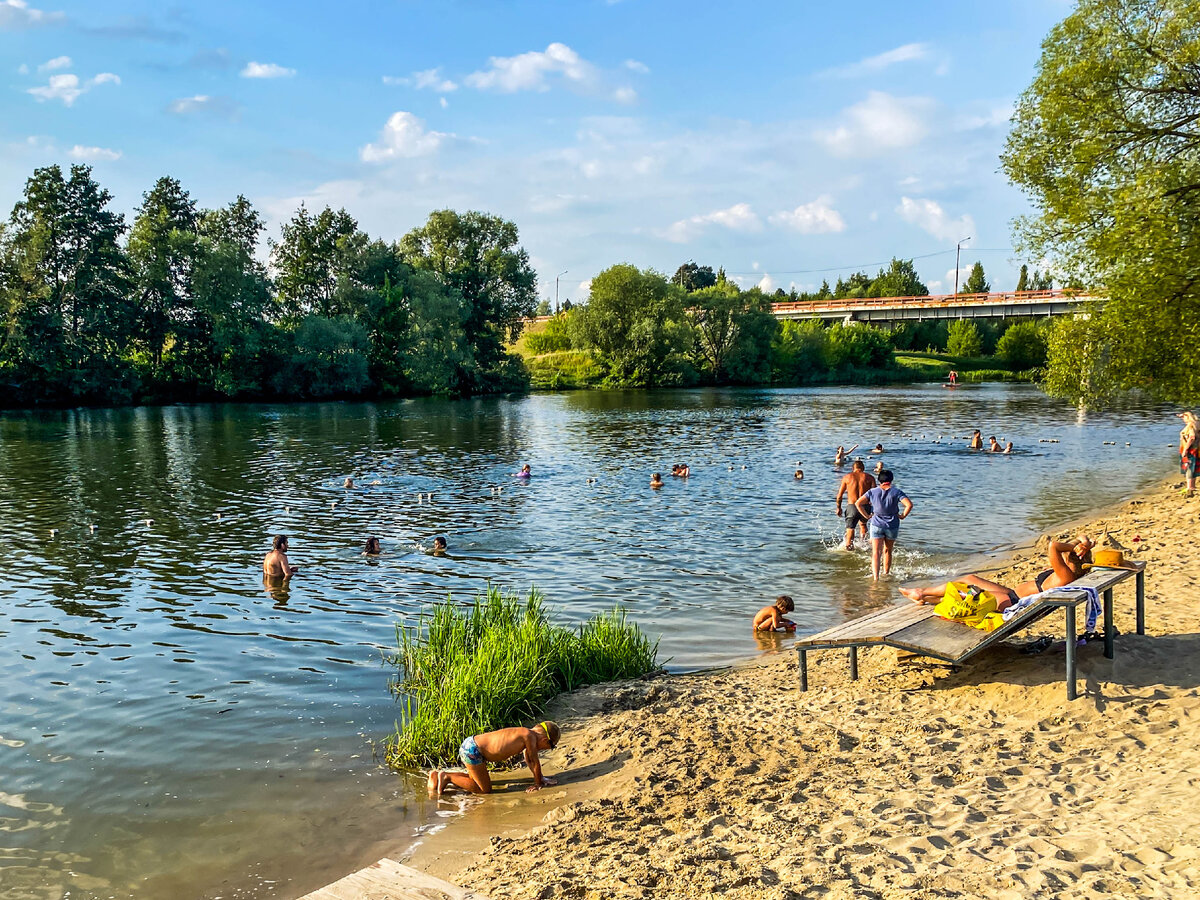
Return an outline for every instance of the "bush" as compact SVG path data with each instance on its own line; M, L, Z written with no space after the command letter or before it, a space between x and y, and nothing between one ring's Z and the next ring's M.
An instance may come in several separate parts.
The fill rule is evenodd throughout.
M573 346L570 334L569 312L561 312L548 320L543 330L539 332L527 334L525 338L525 345L529 352L536 355L571 350Z
M653 642L619 610L594 617L575 631L548 622L541 595L533 588L524 602L515 594L505 596L500 589L491 586L468 607L447 602L434 608L422 639L419 627L398 629L398 652L390 661L401 670L392 690L404 697L404 714L395 734L386 742L385 761L395 769L453 763L462 740L468 736L541 718L545 703L557 693L596 683L638 676L657 669L657 642Z
M948 330L947 351L949 355L964 357L979 357L982 353L982 344L978 328L974 322L964 319L959 319L951 323Z
M1047 359L1047 344L1045 330L1040 323L1032 321L1014 323L1000 338L996 347L996 355L1007 365L1015 371L1045 367Z
M846 325L839 323L829 328L829 364L834 369L849 365L856 368L882 368L890 366L892 359L892 345L887 332L869 325L861 324Z

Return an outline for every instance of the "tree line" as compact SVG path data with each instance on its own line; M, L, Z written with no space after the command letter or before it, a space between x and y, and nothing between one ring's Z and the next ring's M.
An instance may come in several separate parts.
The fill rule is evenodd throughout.
M535 307L536 277L513 223L481 212L438 211L396 243L370 238L345 210L300 208L268 244L270 268L258 258L265 228L261 214L241 195L221 209L201 209L176 178L161 177L145 195L130 224L110 207L112 196L94 180L89 166L52 166L35 170L0 234L0 382L6 387L6 405L85 404L272 398L297 399L360 395L461 394L525 388L529 377L519 359L506 351Z

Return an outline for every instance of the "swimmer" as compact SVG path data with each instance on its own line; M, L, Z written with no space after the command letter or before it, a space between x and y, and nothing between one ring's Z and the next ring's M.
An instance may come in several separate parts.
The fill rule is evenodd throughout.
M433 541L433 554L444 554L447 549L447 539L443 536L436 536Z
M794 480L802 480L804 477L803 469L797 468L794 475Z
M354 484L353 479L348 476L345 480L343 485L344 489L354 489Z
M381 544L379 539L374 536L370 536L366 541L363 553L365 555L372 556L381 554Z
M980 429L975 429L972 434L968 448L971 450L982 450L983 443Z
M688 478L690 474L690 467L686 464L677 464L673 467L672 474L678 477Z
M794 612L794 601L790 596L780 595L772 606L762 607L755 616L753 622L754 631L791 631L796 628L796 624L784 617L786 613Z
M650 483L650 487L655 488L660 488L665 484L662 480L661 473L655 472L652 476Z
M869 454L884 454L884 449L882 444L877 444L873 449L869 450Z
M835 455L835 459L834 463L835 467L844 465L850 455L860 445L857 443L847 450L847 449L840 445L837 448Z
M1003 452L1003 448L1000 444L995 436L990 436L989 441L988 452Z
M884 465L881 459L879 462L878 460L874 469L874 474L877 475L883 471Z
M524 464L519 472L513 473L512 477L516 477L526 479L531 478L531 468L529 464Z
M289 578L298 571L298 567L291 565L287 559L288 539L286 535L278 535L273 538L272 550L266 554L263 564L264 575L273 578Z
M1002 452L1005 454L1011 454L1013 451L1013 442L1009 441L1006 444Z

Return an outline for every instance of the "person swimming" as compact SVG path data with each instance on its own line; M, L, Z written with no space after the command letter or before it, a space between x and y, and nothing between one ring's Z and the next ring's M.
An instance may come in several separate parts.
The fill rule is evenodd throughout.
M1006 454L1012 454L1014 446L1012 441L1006 442L1006 444L1002 452Z
M868 451L869 454L882 454L885 452L882 444L877 444L875 447Z
M519 472L513 473L513 477L527 479L531 478L531 466L528 464L524 464Z
M369 536L366 541L363 553L364 555L373 556L378 555L382 552L381 543L378 537Z
M433 548L432 552L436 555L445 553L447 549L447 539L443 536L438 535L433 539Z
M802 469L798 468L795 470L794 479L797 480L802 480L804 477L804 473Z
M981 432L979 429L975 429L972 434L968 447L971 450L982 450L983 446L983 442Z
M857 443L847 450L844 446L839 445L836 450L834 463L835 467L844 465L850 455L860 445Z
M650 487L655 488L661 488L664 484L661 473L655 472L652 476L650 483Z
M995 436L990 436L989 441L988 452L1003 452L1003 448Z

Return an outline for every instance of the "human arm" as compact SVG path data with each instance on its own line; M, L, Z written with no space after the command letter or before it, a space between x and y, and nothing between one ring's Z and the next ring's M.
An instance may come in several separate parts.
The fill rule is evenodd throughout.
M859 513L865 518L871 516L870 508L869 491L862 494L855 503L855 505Z
M843 477L839 485L836 497L836 502L837 512L840 516L842 512L842 502L847 490L847 477Z
M903 496L900 502L900 510L899 517L902 519L906 518L911 512L913 508L913 504L907 496Z
M524 755L526 763L534 777L534 783L527 788L527 792L534 792L547 785L552 786L558 783L555 779L543 776L541 769L537 746L538 740L536 729L528 729L525 738L525 746Z
M288 577L297 572L299 567L290 565L286 554L281 552L280 555L280 566L285 577Z

